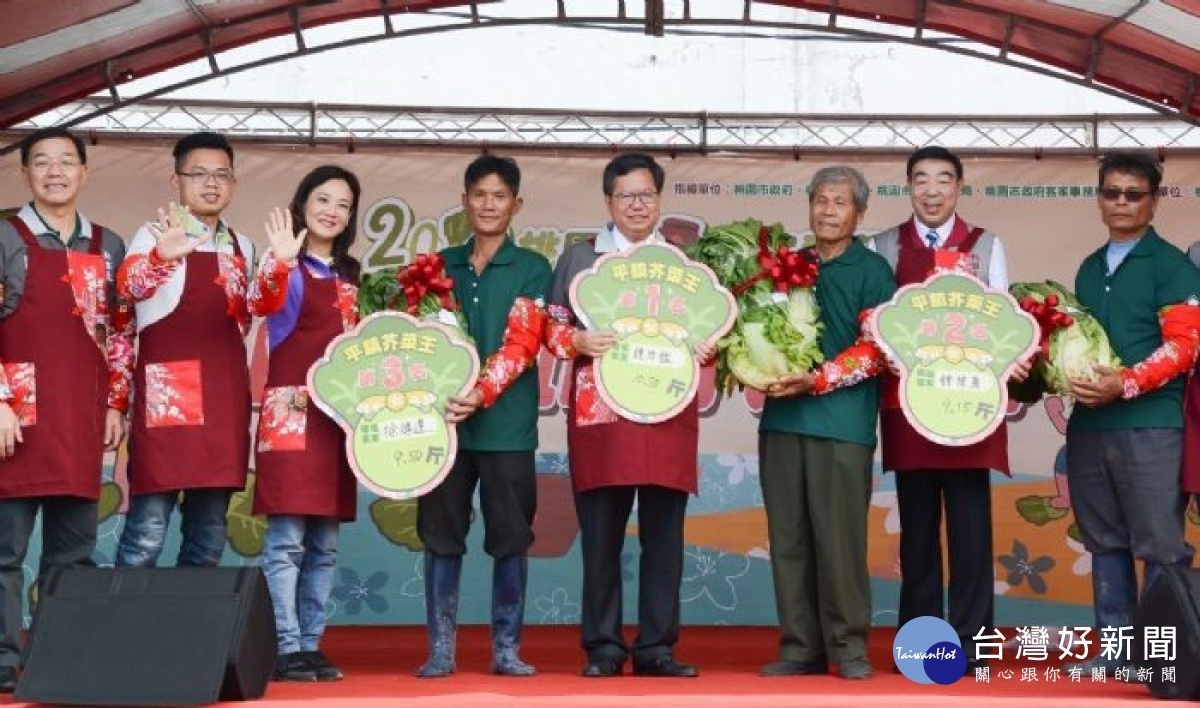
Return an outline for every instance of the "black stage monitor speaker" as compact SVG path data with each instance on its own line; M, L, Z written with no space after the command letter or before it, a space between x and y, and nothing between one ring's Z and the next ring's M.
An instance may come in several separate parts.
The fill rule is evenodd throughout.
M44 582L26 650L25 667L15 692L18 700L75 705L136 705L177 706L260 698L264 693L276 656L274 618L264 576L259 568L220 568L120 569L80 568L61 571Z
M1148 685L1151 694L1161 698L1200 700L1200 571L1176 566L1167 566L1146 591L1138 611L1136 637L1145 638L1147 628L1175 628L1175 656L1173 660L1160 656L1143 660L1152 673ZM1164 669L1174 668L1174 681L1164 679ZM1158 645L1163 649L1169 648L1166 643ZM1135 655L1140 654L1140 647L1135 649Z

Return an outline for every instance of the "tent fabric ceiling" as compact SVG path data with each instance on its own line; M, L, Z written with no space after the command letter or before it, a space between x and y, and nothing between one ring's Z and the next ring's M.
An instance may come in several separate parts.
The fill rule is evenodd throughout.
M44 0L5 0L5 20L0 29L0 129L86 95L226 50L320 25L386 13L419 12L473 4L441 0L97 0L48 3ZM1000 49L1001 56L1022 56L1059 69L1079 80L1122 91L1194 122L1200 121L1200 0L766 0L770 3L825 13L832 29L845 17L911 28L917 42L926 29L963 37ZM661 18L661 10L647 15ZM648 8L662 0L649 0Z

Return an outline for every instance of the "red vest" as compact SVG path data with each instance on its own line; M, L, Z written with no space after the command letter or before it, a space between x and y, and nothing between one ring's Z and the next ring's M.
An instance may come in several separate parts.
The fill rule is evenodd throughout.
M894 376L884 375L882 382L881 412L880 417L882 464L884 470L902 471L930 469L942 471L993 469L1009 474L1007 447L1007 427L1004 422L986 439L968 446L946 446L935 443L920 435L908 422L899 406L898 381ZM898 287L924 281L938 265L947 264L968 255L984 232L982 228L970 229L963 219L956 218L952 233L943 246L936 249L930 248L919 236L911 219L899 227L896 278Z

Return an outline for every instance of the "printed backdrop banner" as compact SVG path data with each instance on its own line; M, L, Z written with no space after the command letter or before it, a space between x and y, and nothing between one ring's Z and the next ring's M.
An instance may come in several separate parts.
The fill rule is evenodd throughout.
M1006 626L1091 624L1090 557L1084 552L1069 511L1062 437L1070 401L1055 396L1033 406L1008 405L1013 479L993 477L997 622ZM402 152L361 148L353 154L322 149L238 147L236 194L227 215L230 225L261 243L268 210L286 205L303 174L320 164L335 163L355 171L363 184L357 252L368 269L404 263L417 254L461 242L468 236L461 208L462 172L474 155L449 151ZM699 397L702 413L700 494L690 502L683 589L684 620L692 623L769 624L775 621L761 493L757 478L756 421L762 397L739 393L721 400L714 393L711 368L703 373ZM1076 265L1107 238L1096 208L1096 160L1089 158L968 159L960 215L1001 235L1013 280L1055 279L1072 288ZM807 235L806 185L817 168L839 162L862 169L872 188L862 230L867 235L898 223L910 214L902 158L859 160L851 156L824 159L662 157L666 172L662 230L680 241L695 238L707 224L752 218L782 222L793 235ZM345 528L330 613L335 623L422 623L422 573L413 502L381 499L365 491L360 494L360 521ZM580 562L565 452L565 366L542 354L539 501L528 608L531 623L579 622ZM557 156L519 153L524 205L514 224L516 241L555 260L567 244L594 236L607 222L600 177L608 156ZM128 237L172 198L170 142L96 145L89 149L90 173L81 204L84 213ZM872 501L870 551L875 621L881 625L896 622L898 521L892 475L879 473ZM1167 239L1184 248L1197 236L1191 226L1200 204L1200 158L1170 158L1155 224ZM266 525L251 515L249 493L241 493L231 505L227 564L256 564ZM490 570L478 531L473 534L464 581L464 621L486 621ZM106 470L100 562L110 561L123 508L124 453ZM1 158L0 207L18 207L28 199L15 153ZM249 340L256 402L265 378L265 344L261 327ZM636 587L633 545L626 555L627 589ZM37 552L31 553L26 576L35 574ZM1200 518L1188 523L1193 536Z

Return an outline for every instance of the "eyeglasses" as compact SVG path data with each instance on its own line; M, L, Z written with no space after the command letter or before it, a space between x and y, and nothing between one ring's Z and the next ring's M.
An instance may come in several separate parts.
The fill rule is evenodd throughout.
M658 201L660 195L656 192L646 192L630 193L623 192L612 195L619 206L626 208L633 206L635 202L640 202L644 205L649 206L655 205Z
M1128 203L1138 203L1147 197L1151 195L1152 192L1135 189L1127 189L1123 190L1116 187L1107 187L1098 191L1103 200L1115 202L1119 200L1123 195Z
M233 184L236 180L235 174L229 170L219 170L211 172L204 170L196 170L192 172L176 172L177 175L188 179L194 183L202 185L207 183L211 179L222 185Z

